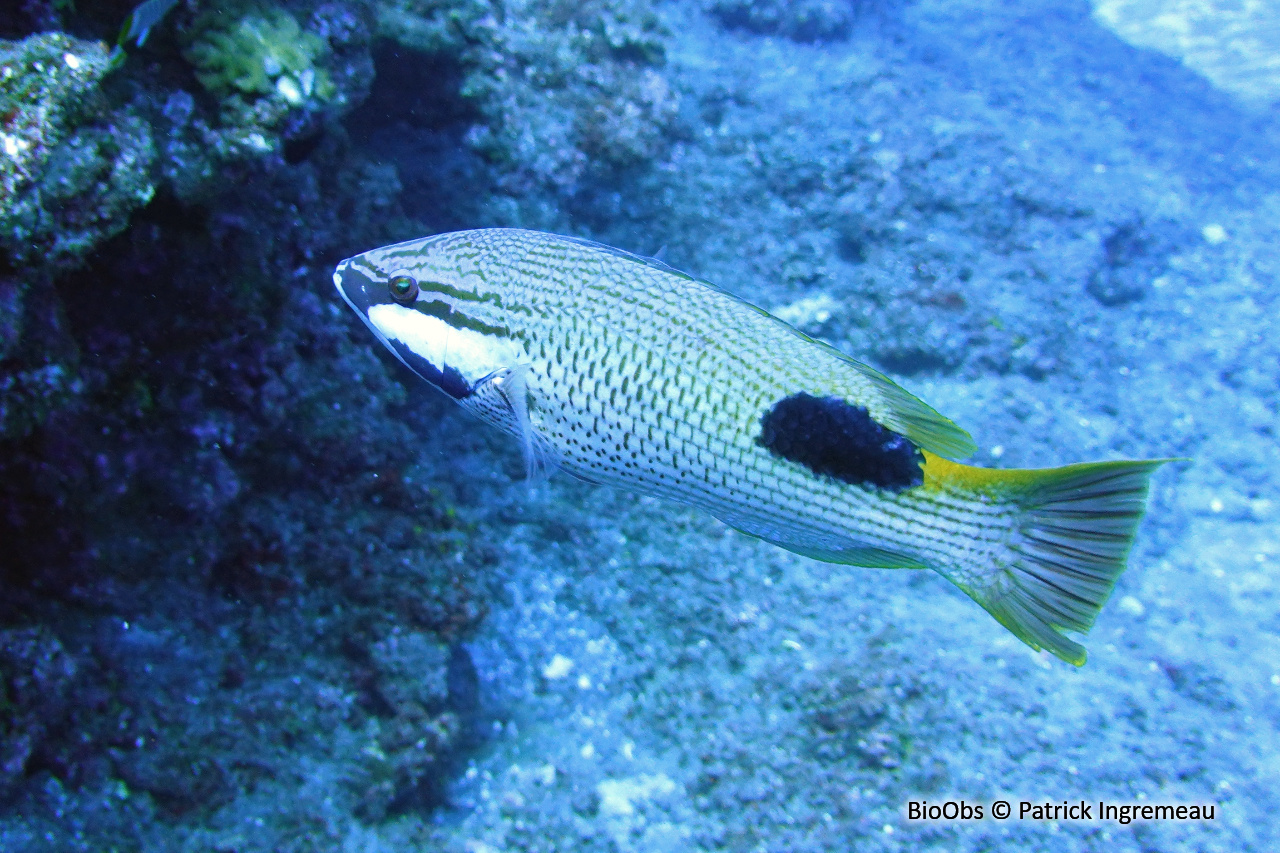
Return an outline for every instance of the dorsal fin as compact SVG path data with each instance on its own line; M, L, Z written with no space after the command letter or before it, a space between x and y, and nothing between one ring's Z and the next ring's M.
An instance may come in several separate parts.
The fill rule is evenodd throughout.
M697 281L703 284L709 284L698 279L685 272L672 267L656 257L648 257L582 238L562 235L555 235L556 239L602 252L631 261L686 279ZM659 249L658 254L664 253L666 245Z
M977 451L977 445L969 433L875 369L840 354L845 361L874 383L876 390L883 398L886 410L884 415L878 418L884 426L903 435L924 450L949 459L965 459Z
M966 431L878 371L848 356L825 342L815 340L784 323L797 335L823 348L857 373L862 380L871 384L871 393L876 400L849 400L853 403L866 406L874 419L885 427L904 436L920 448L948 459L964 459L976 452L978 446Z
M585 239L558 235L557 239L603 252L696 282L724 294L744 306L781 324L801 338L827 350L871 383L875 401L849 400L853 404L866 405L875 419L884 426L904 436L920 448L949 459L964 459L976 452L978 446L967 432L876 370L851 358L828 344L813 339L761 308L718 286L671 267L663 262ZM816 392L823 389L807 389Z

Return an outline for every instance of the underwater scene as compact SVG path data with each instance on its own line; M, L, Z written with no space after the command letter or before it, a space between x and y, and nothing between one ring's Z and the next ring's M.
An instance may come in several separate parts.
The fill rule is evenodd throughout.
M1280 833L1280 3L1174 0L13 0L0 7L0 852L600 851L1277 851Z

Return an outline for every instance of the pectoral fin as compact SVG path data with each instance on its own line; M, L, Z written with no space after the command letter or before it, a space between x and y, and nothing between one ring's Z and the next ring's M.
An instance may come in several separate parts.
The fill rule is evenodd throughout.
M551 466L551 457L537 433L530 416L528 377L530 368L527 364L498 370L478 382L471 397L462 404L516 437L520 444L528 479L532 479L548 470Z

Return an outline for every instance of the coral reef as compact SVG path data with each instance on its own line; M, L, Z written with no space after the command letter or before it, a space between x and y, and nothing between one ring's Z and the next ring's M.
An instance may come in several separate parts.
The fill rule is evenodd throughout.
M84 384L77 372L78 347L62 321L64 310L53 280L83 265L92 252L126 228L132 215L159 194L190 204L205 204L224 189L228 172L269 156L300 157L316 146L328 120L362 98L372 74L367 33L356 14L344 7L323 7L312 18L317 31L304 31L285 9L250 5L228 30L218 29L219 14L178 20L179 29L196 33L190 51L201 79L223 97L215 115L184 90L133 84L105 87L112 62L104 45L52 32L0 45L0 246L16 272L4 276L0 296L0 410L0 437L21 438L74 398ZM116 76L143 75L141 53Z
M0 140L0 243L16 263L59 268L75 267L94 246L124 229L131 212L148 202L155 190L150 172L156 155L147 123L127 111L109 111L99 89L108 66L108 53L101 43L78 41L60 33L32 36L18 43L0 42L0 116L4 116Z
M6 245L16 262L71 267L80 264L93 248L125 228L131 214L150 200L156 190L151 172L157 155L148 123L138 117L124 113L111 116L104 126L83 127L59 145L46 160L37 180L8 208L1 226L5 229Z
M354 674L338 665L304 684L317 700L300 700L291 643L272 652L275 635L294 633L261 617L261 608L287 598L289 611L311 620L337 619L326 653L337 662L387 629L386 602L397 601L401 618L452 639L469 630L486 609L473 572L483 564L445 498L405 476L413 440L396 413L404 395L362 341L351 342L334 309L309 288L338 252L389 239L398 219L395 171L346 156L345 132L326 124L362 97L372 75L367 31L351 8L332 3L314 10L305 32L289 10L263 11L258 30L236 29L222 47L253 51L268 84L237 77L213 99L181 89L186 62L173 43L209 24L182 12L107 78L105 47L54 34L5 45L6 141L21 156L5 157L4 264L0 269L0 540L23 543L0 560L0 624L4 624L0 797L91 830L139 840L155 816L207 815L267 779L285 779L310 741L264 751L265 730L366 732L369 713L355 702ZM435 786L454 730L444 716L441 742L427 749L417 743L428 727L397 722L382 741L397 770L393 792ZM197 598L219 629L176 628ZM5 840L46 832L37 817L24 829L8 826ZM285 720L271 710L282 698L298 710Z
M96 100L93 96L107 69L106 50L100 43L78 41L62 33L49 33L14 42L0 41L0 113L3 117L3 129L0 133L0 143L4 156L0 161L0 196L8 207L20 186L30 181L56 146L85 113L92 113Z
M669 33L646 1L566 3L559 0L536 0L503 21L483 3L446 4L432 0L399 0L379 6L379 35L424 54L453 53L465 72L460 91L484 119L473 126L467 142L495 168L501 180L499 191L513 201L546 188L564 199L582 190L593 176L606 181L611 174L660 159L671 142L671 130L679 109L679 97L662 70Z
M314 11L304 29L297 18L283 6L248 2L200 14L178 26L183 58L190 64L202 88L216 98L217 116L186 108L188 150L208 149L212 172L228 164L280 154L291 160L311 149L330 121L360 103L367 95L373 72L369 51L370 34L357 10L342 4L325 4Z
M0 45L0 247L14 271L3 275L0 294L0 438L22 438L75 397L80 385L76 372L77 348L63 325L60 301L48 292L50 276L78 267L93 249L125 228L132 213L151 199L155 191L152 170L156 154L148 124L127 108L112 108L101 89L109 58L102 43L77 40L61 33L47 33Z
M549 1L532 6L531 27L511 27L491 33L470 56L475 68L463 86L463 95L476 100L487 123L477 127L471 142L503 171L505 191L519 193L549 181L558 192L571 196L591 177L606 179L611 172L660 159L670 140L670 127L677 114L679 98L662 70L668 32L644 2L569 4Z
M379 821L392 809L435 807L444 801L443 786L444 769L461 733L461 721L449 705L449 649L421 632L407 633L395 628L389 635L371 646L371 689L383 713L371 719L366 733L373 741L362 750L361 772L353 781L358 799L358 812L364 820Z

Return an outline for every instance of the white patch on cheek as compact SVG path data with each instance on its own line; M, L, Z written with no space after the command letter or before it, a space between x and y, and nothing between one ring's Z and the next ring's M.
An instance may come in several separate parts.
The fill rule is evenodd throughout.
M423 314L409 307L389 303L371 306L368 313L369 322L387 339L399 342L440 371L452 366L472 385L497 369L513 366L519 356L516 348L505 339L468 329L455 328L439 318Z

